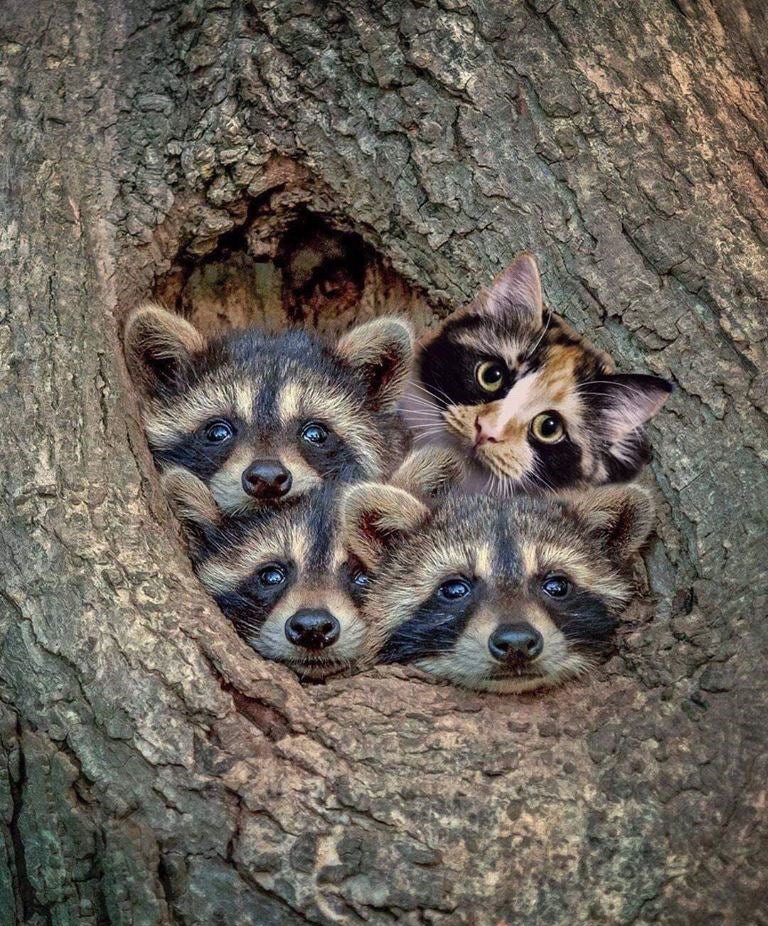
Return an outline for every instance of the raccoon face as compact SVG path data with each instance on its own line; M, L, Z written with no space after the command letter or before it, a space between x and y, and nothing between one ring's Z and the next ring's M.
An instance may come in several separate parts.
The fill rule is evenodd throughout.
M305 678L322 679L352 668L369 644L368 627L360 611L369 580L358 561L348 555L337 523L338 491L332 484L308 493L293 506L236 520L222 518L208 488L187 470L176 468L163 475L164 487L187 531L192 561L199 579L244 640L265 658L283 663Z
M623 569L649 534L652 508L645 492L634 486L590 490L568 500L523 499L503 506L482 495L452 496L432 512L409 494L389 487L366 484L348 488L342 513L352 549L374 577L366 601L368 620L385 640L378 657L378 662L411 662L432 675L471 689L498 692L520 692L557 684L588 669L594 655L610 640L619 613L631 593Z
M612 359L594 347L561 318L543 311L542 292L537 263L530 254L521 255L471 307L453 314L418 349L415 374L401 409L420 442L442 442L462 448L472 467L468 489L506 495L516 492L541 493L577 486L622 482L634 477L651 456L642 425L659 410L673 388L665 379L641 374L615 374Z
M293 331L275 335L248 329L208 340L185 320L153 305L138 309L129 320L125 333L126 355L132 375L142 393L144 426L153 455L160 469L182 466L205 482L223 513L241 516L260 507L296 498L330 480L343 482L386 476L405 447L405 432L395 409L408 373L412 350L411 329L398 319L378 319L351 330L331 348L305 332Z
M265 657L283 662L307 678L323 678L353 666L376 649L381 641L364 618L362 607L371 579L361 561L350 551L350 545L339 524L340 489L330 484L307 494L295 504L276 511L264 510L247 518L233 519L223 515L206 483L185 469L175 466L164 473L161 481L169 501L186 530L192 562L202 583L245 640ZM393 481L429 502L435 502L463 478L462 460L443 450L427 448L411 452L392 476Z

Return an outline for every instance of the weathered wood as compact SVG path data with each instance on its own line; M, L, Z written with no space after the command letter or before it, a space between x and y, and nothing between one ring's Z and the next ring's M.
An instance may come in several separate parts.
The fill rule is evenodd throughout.
M0 262L0 473L0 925L9 924L463 924L765 924L768 881L766 713L766 345L768 186L765 11L755 0L362 2L164 0L5 0L0 23ZM653 427L661 524L645 562L656 609L634 608L615 658L588 683L541 697L480 697L435 687L398 668L311 688L248 652L196 585L159 492L119 350L118 327L131 305L157 291L203 319L316 314L342 304L342 320L404 303L421 323L466 299L523 246L540 255L549 301L628 367L672 375L679 388ZM314 287L304 251L338 259L332 276ZM290 238L301 209L319 217L316 242Z

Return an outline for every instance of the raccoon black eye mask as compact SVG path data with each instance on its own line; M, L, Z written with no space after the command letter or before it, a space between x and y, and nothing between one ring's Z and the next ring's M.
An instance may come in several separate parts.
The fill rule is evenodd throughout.
M409 494L387 486L363 484L347 488L342 515L352 550L373 576L365 606L368 623L380 628L384 640L377 661L412 663L435 677L469 688L501 693L521 692L558 684L587 670L598 652L610 642L616 619L631 595L626 566L648 536L653 513L647 493L636 486L607 487L582 492L567 501L545 498L520 498L501 508L488 496L452 494L432 512Z
M554 314L544 312L538 267L532 255L523 254L468 308L455 313L418 346L413 378L402 404L403 413L419 444L440 443L462 449L471 464L467 489L505 495L517 492L540 493L571 487L623 482L632 479L650 459L650 448L642 425L660 409L673 387L665 380L655 376L615 373L613 362Z
M136 310L128 320L124 338L127 363L141 396L144 426L155 461L161 469L182 466L206 482L222 512L236 516L294 499L326 482L387 477L407 447L407 434L397 410L412 359L412 334L407 324L395 318L380 318L350 330L331 347L302 330L271 334L251 328L208 339L182 317L150 305Z

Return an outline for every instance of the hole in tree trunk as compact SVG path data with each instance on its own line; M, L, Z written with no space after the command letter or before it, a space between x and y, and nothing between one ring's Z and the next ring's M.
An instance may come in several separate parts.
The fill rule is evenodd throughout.
M328 333L345 330L352 324L382 314L402 314L409 318L419 332L435 319L434 313L424 294L401 278L359 233L344 226L343 220L314 211L305 203L281 205L277 193L252 204L242 224L213 241L205 255L192 253L191 248L181 254L157 283L154 295L161 304L182 314L205 332L255 324L273 330L301 324Z

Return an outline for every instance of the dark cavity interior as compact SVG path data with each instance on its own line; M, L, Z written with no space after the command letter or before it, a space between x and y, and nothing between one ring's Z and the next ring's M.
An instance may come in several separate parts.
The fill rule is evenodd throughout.
M283 210L270 199L252 204L241 224L202 247L184 249L155 286L155 299L167 308L179 312L205 332L255 324L273 331L299 324L326 332L345 331L351 324L385 314L401 314L409 317L419 332L436 318L423 293L407 283L356 231L346 228L340 220L322 215L303 204Z

